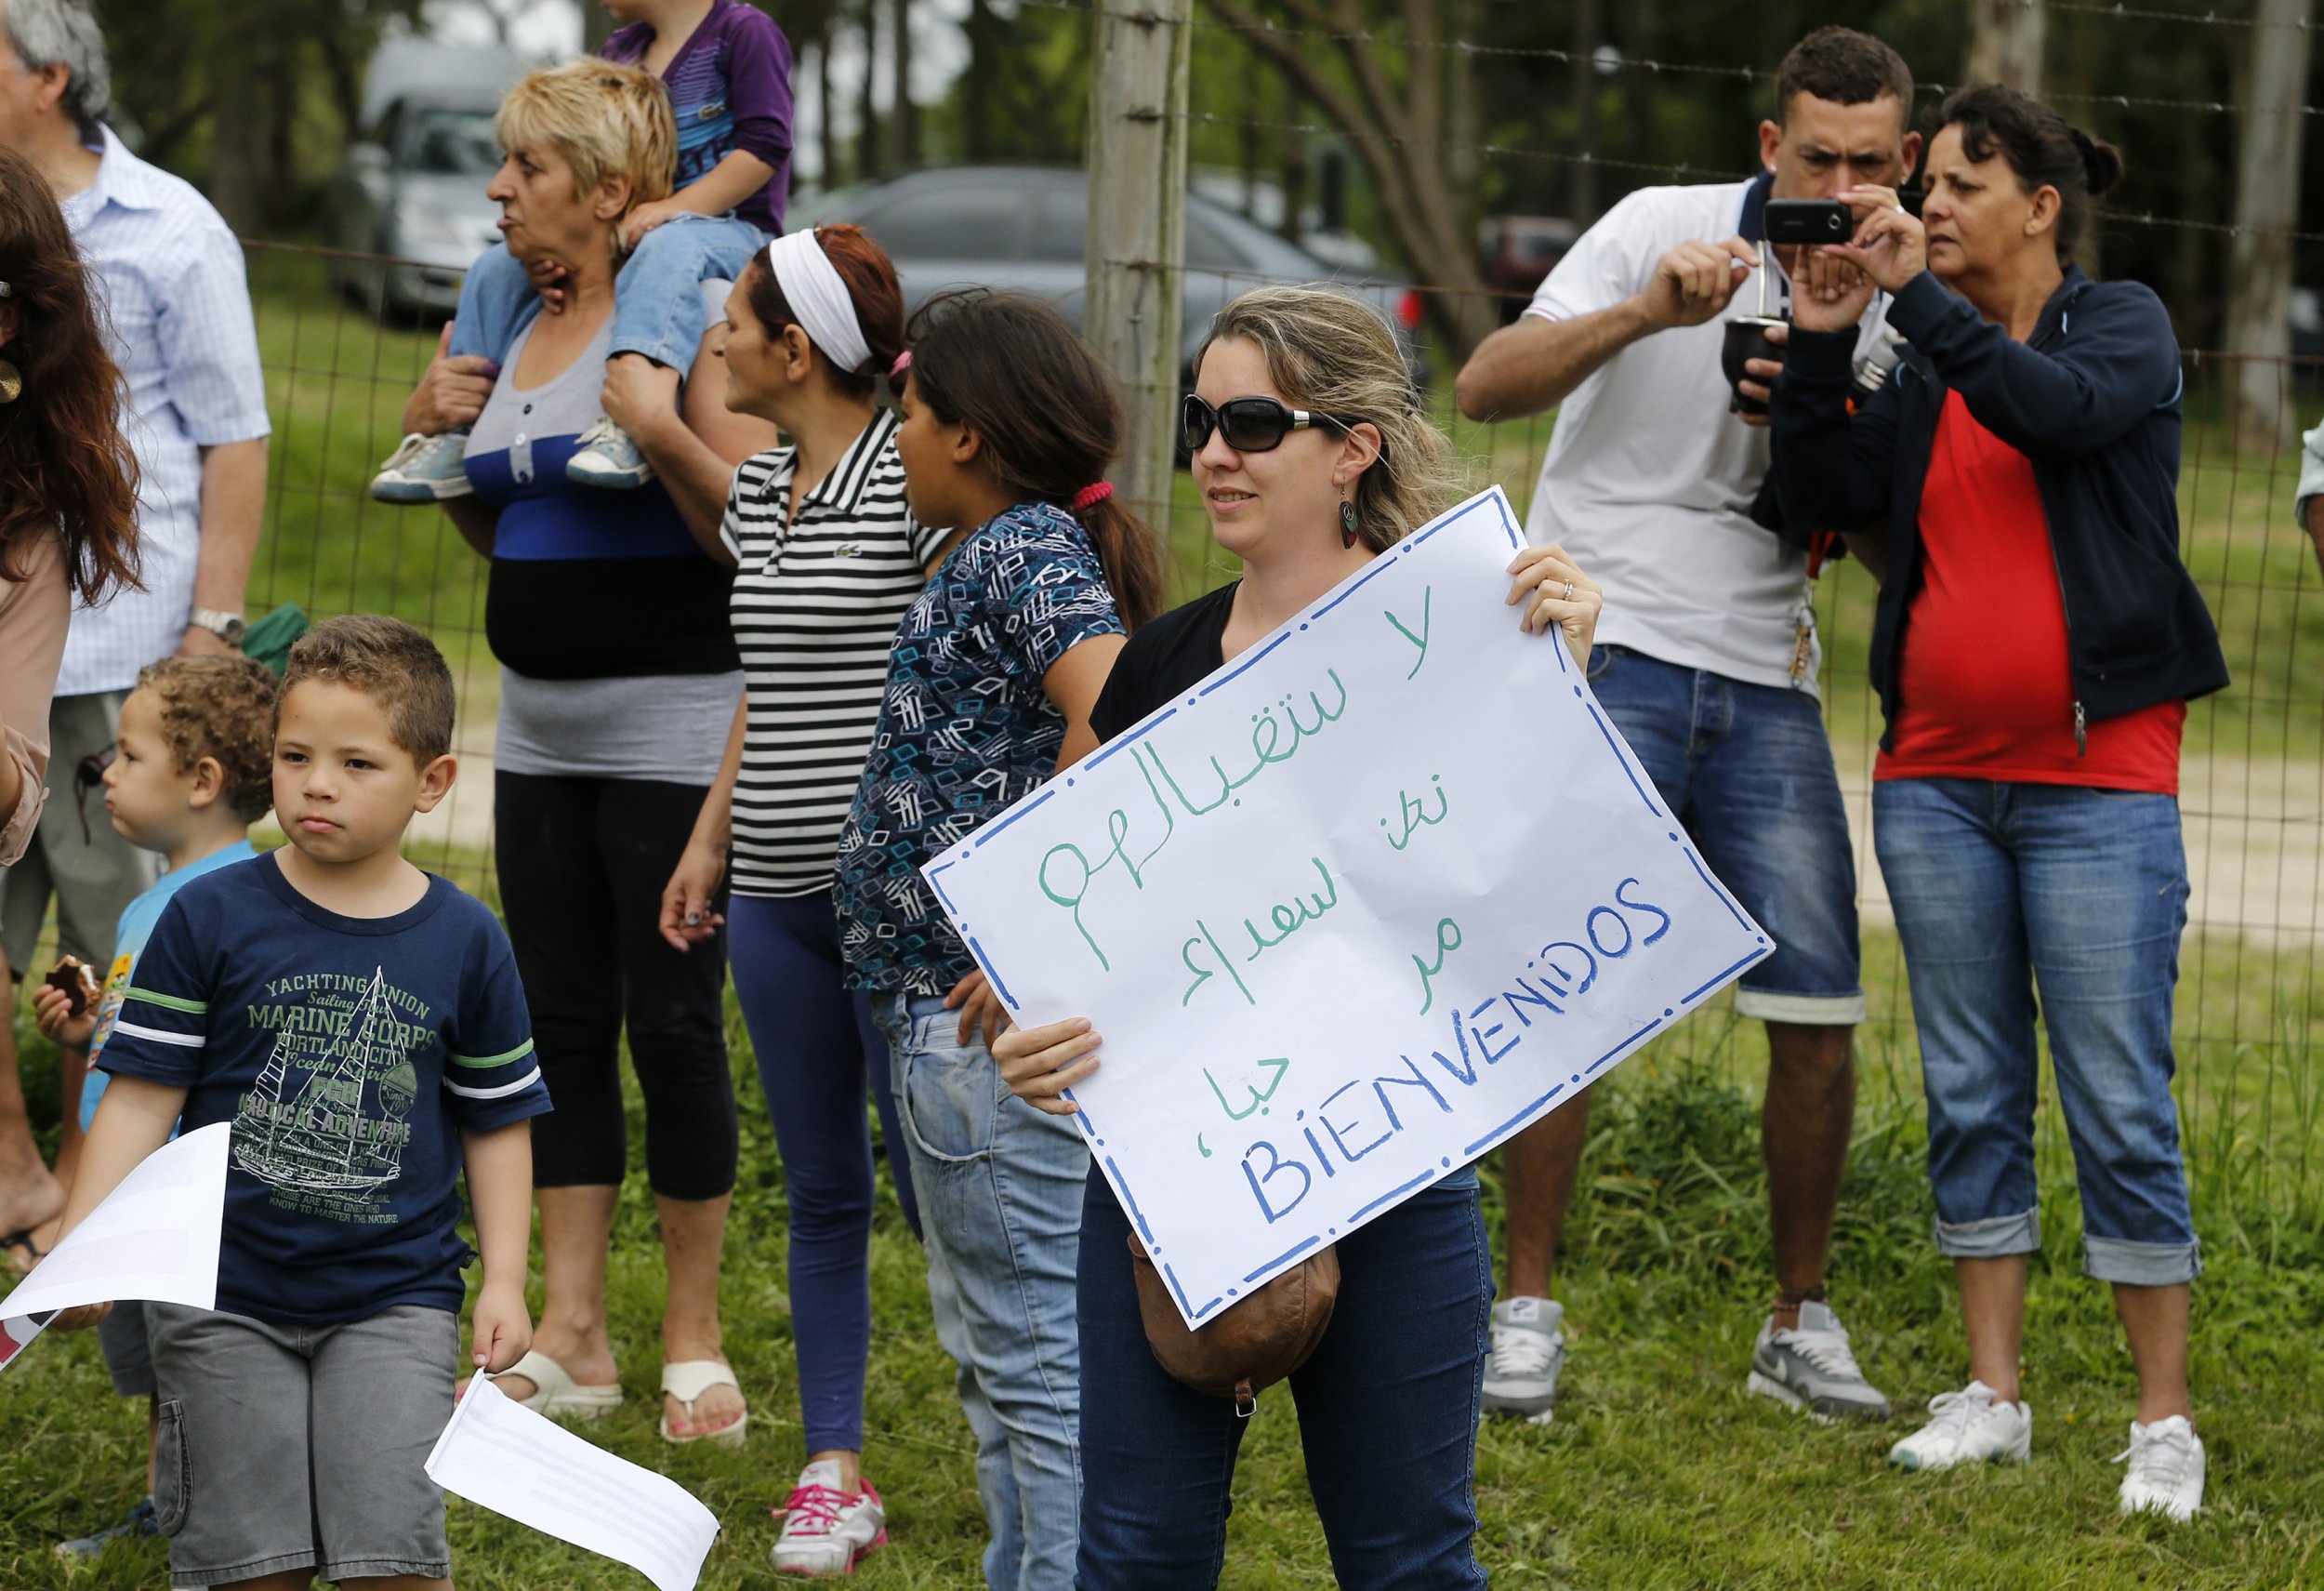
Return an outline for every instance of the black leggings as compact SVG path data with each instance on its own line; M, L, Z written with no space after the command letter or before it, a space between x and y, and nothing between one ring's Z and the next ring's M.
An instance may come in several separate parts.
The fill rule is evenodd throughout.
M655 1194L703 1201L732 1192L737 1165L739 1126L723 1024L724 933L680 954L660 936L657 924L660 898L690 836L706 788L655 781L533 776L501 771L495 776L495 845L504 914L528 1001L538 1058L554 1108L532 1123L536 1187L617 1185L625 1178L627 1149L618 1054L624 1025L645 1107L647 1179Z

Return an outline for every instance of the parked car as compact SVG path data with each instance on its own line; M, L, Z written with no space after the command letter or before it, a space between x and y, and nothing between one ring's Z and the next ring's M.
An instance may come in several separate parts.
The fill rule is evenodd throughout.
M1537 288L1578 240L1581 230L1571 220L1555 218L1516 216L1487 219L1479 229L1480 262L1487 286L1499 295L1501 324L1513 324Z
M909 312L947 286L982 285L1024 290L1052 299L1078 325L1084 297L1088 180L1082 169L981 165L920 171L880 183L843 188L794 206L786 227L848 221L863 226L896 261ZM1182 343L1189 364L1218 311L1235 295L1261 283L1334 282L1378 308L1395 327L1416 382L1426 381L1417 333L1422 310L1419 295L1406 283L1377 273L1340 271L1218 204L1190 193L1186 205Z
M478 255L499 242L498 206L484 196L484 187L502 160L494 124L502 90L522 72L522 62L508 51L417 45L385 46L375 58L366 87L363 140L351 145L327 201L327 232L335 247L399 263L342 259L336 272L341 287L380 318L451 313L456 307L461 278Z

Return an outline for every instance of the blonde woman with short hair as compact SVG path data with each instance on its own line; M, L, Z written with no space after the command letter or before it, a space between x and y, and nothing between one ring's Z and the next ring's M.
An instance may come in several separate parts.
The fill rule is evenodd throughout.
M1129 640L1089 719L1097 737L1109 740L1247 650L1455 500L1460 482L1447 440L1423 412L1392 331L1369 308L1327 288L1267 287L1244 295L1222 311L1200 353L1182 419L1195 478L1220 547L1243 560L1241 579L1148 623ZM1339 1584L1351 1588L1484 1586L1474 1555L1473 1459L1493 1271L1472 1169L1462 1169L1340 1241L1342 1279L1331 1321L1314 1355L1287 1381L1298 1407L1309 1477ZM1122 1210L1100 1173L1090 1173L1084 1203L1078 1262L1082 1516L1076 1591L1187 1591L1219 1583L1241 1419L1233 1401L1195 1392L1165 1373L1146 1344ZM1064 1092L1097 1068L1099 1036L1079 1019L1002 1034L992 1050L1013 1093L1043 1112L1072 1114ZM1601 603L1597 586L1554 547L1527 548L1509 569L1524 628L1558 636L1585 663Z
M724 935L682 953L655 932L660 896L710 788L744 681L727 610L733 559L717 536L733 466L775 440L773 426L725 411L711 330L696 353L681 408L640 377L607 365L621 227L637 205L669 190L677 139L662 85L636 69L589 60L531 74L508 93L497 123L507 158L485 190L500 206L508 247L537 279L562 267L561 290L517 338L496 379L465 359L439 356L407 406L407 430L469 428L464 462L475 492L443 503L466 540L491 563L484 628L503 671L495 770L495 858L504 908L555 1108L533 1137L546 1290L540 1332L504 1388L541 1412L586 1419L612 1411L622 1396L604 1305L608 1248L627 1157L618 1054L625 1037L646 1108L646 1161L667 1265L661 1430L669 1441L743 1439L748 1415L723 1354L717 1304L720 1253L737 1160L737 1115L723 1035ZM618 496L580 485L563 471L601 406L641 418L634 431L657 468L654 482Z

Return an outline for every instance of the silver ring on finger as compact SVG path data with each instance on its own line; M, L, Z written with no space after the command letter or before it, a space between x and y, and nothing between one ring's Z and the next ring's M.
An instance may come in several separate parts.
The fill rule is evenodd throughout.
M1575 587L1573 582L1569 579L1565 582L1562 600L1569 603L1574 600Z

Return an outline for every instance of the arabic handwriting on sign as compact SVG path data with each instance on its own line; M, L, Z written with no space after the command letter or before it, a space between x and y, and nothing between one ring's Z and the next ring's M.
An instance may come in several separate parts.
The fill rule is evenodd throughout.
M1419 1014L1424 1014L1433 1007L1433 994L1431 979L1443 970L1445 960L1450 951L1461 948L1461 933L1456 921L1449 918L1440 919L1436 928L1436 956L1433 965L1416 953L1411 959L1419 974L1425 999Z
M1448 799L1441 786L1441 775L1431 775L1438 805L1436 815L1429 815L1425 811L1425 797L1417 800L1403 791L1399 791L1401 836L1392 828L1390 819L1382 817L1380 821L1389 842L1399 853L1406 848L1418 828L1442 823L1448 810Z
M1241 978L1238 971L1219 947L1206 923L1197 919L1197 935L1186 938L1182 947L1182 961L1187 970L1195 974L1194 981L1188 985L1182 998L1182 1007L1185 1006L1201 985L1216 975L1217 969L1204 967L1197 964L1194 952L1196 946L1207 945L1248 1003L1255 1006L1256 1001Z
M1313 723L1301 722L1292 696L1287 694L1277 706L1252 715L1250 744L1256 762L1240 776L1230 776L1216 755L1207 760L1221 787L1215 798L1196 802L1164 762L1158 745L1149 740L1134 751L1167 785L1186 814L1196 816L1213 812L1235 799L1235 793L1259 776L1266 767L1289 761L1297 753L1302 741L1345 715L1348 699L1346 688L1333 669L1326 675L1336 689L1337 705L1327 709L1317 690L1306 693L1315 716Z
M1419 634L1416 635L1393 611L1383 609L1383 615L1404 638L1418 647L1419 655L1406 677L1408 682L1416 676L1424 663L1430 637L1433 586L1424 589L1423 609Z
M1256 1112L1266 1115L1266 1105L1279 1087L1290 1065L1289 1057L1275 1057L1256 1062L1259 1069L1272 1071L1272 1076L1264 1092L1245 1081L1239 1085L1249 1096L1249 1102L1238 1110L1230 1104L1225 1094L1208 1067L1202 1073L1230 1120L1241 1121Z
M1131 826L1129 815L1122 807L1110 809L1106 818L1109 844L1104 855L1093 867L1080 847L1068 842L1053 846L1042 856L1037 874L1039 887L1050 901L1072 912L1076 927L1104 971L1111 971L1110 961L1082 919L1080 908L1093 879L1118 860L1136 889L1143 891L1144 869L1169 842L1174 831L1175 818L1155 784L1152 772L1133 756L1164 827L1162 837L1135 861L1126 847Z
M1311 864L1323 880L1327 893L1294 898L1293 902L1273 906L1269 915L1276 933L1274 938L1267 938L1249 918L1243 922L1254 947L1246 962L1255 961L1264 950L1280 944L1299 928L1319 918L1339 901L1336 883L1320 857L1311 857Z

